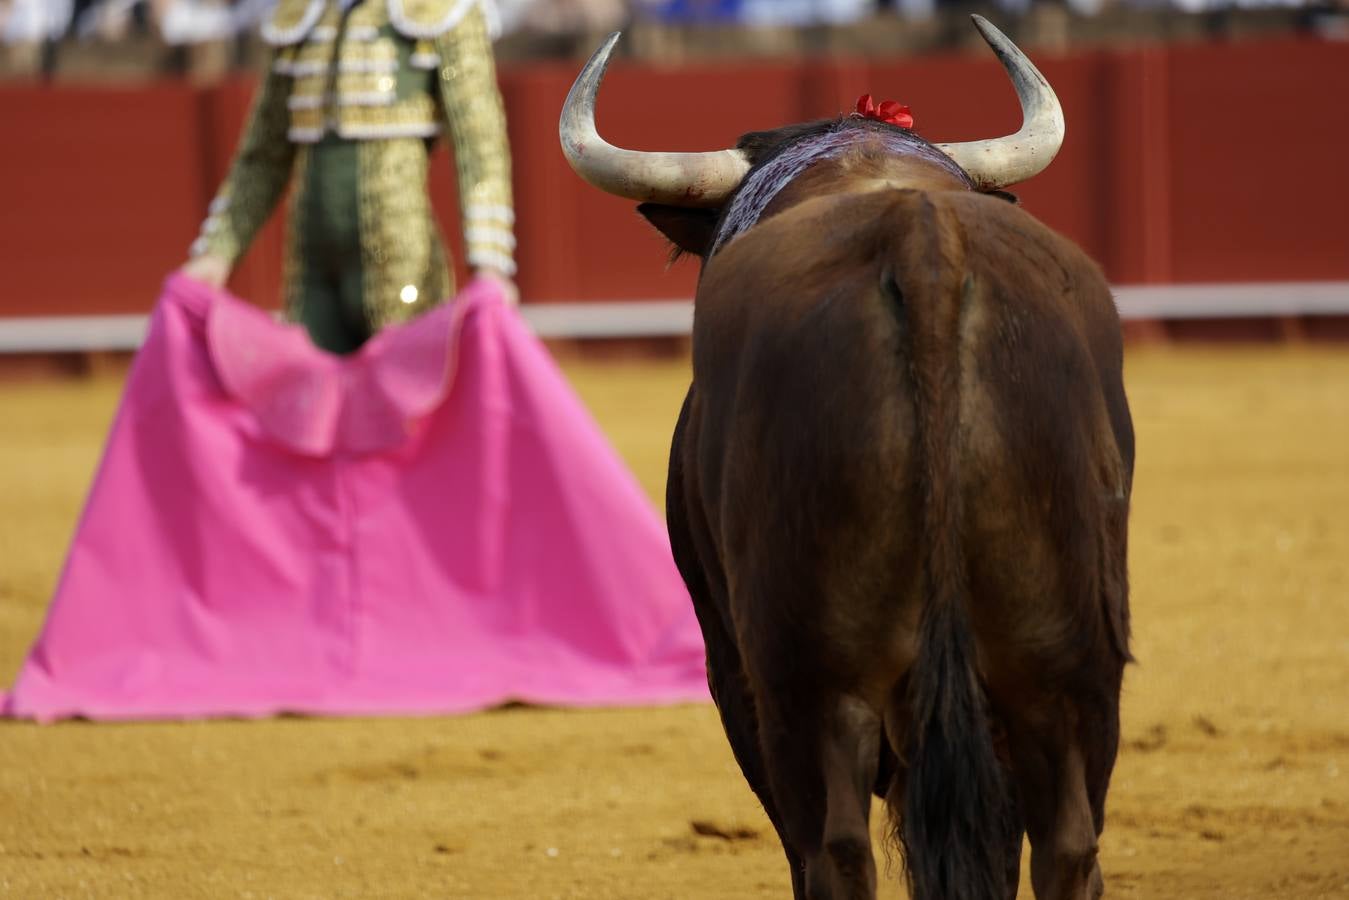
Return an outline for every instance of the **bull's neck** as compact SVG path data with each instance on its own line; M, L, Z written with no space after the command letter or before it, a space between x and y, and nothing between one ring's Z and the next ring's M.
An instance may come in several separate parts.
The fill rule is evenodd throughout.
M728 207L713 244L713 255L737 236L757 224L773 201L804 172L822 162L841 159L848 154L872 148L882 154L925 163L925 169L934 163L964 184L968 184L968 177L956 164L934 147L906 132L865 128L844 127L798 141L756 168L747 176ZM904 183L904 177L879 173L835 183L812 192L812 196L828 193L876 190L888 187L916 186Z

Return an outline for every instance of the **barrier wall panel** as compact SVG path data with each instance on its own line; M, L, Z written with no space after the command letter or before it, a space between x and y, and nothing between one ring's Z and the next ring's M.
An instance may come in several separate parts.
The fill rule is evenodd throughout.
M520 268L519 283L522 293L532 300L568 299L579 296L583 227L575 211L581 187L556 148L557 138L550 142L544 140L550 130L555 135L559 111L569 86L571 67L548 65L502 72L502 90L507 109L513 149L513 181L517 202L517 261Z
M1165 49L1154 47L1102 54L1111 75L1099 81L1100 89L1090 98L1096 109L1093 162L1100 174L1101 192L1093 201L1101 221L1103 247L1096 256L1108 275L1117 283L1165 283L1171 279L1171 151L1168 109L1168 55ZM1069 135L1077 128L1077 119L1070 118Z
M200 166L204 157L195 91L185 86L158 86L135 90L0 88L0 122L4 125L0 148L0 315L116 312L143 309L157 293L165 273L178 262L199 216Z
M1349 272L1349 230L1345 225L1349 202L1349 104L1344 95L1349 83L1349 45L1292 40L1249 44L1178 47L1170 50L1170 180L1174 278L1179 281L1304 280L1344 278Z
M1032 55L1059 92L1068 120L1067 142L1047 173L1016 189L1026 209L1084 246L1115 282L1349 280L1349 237L1342 223L1349 204L1349 107L1336 92L1349 81L1349 44L1267 39L1260 42L1093 51L1064 56ZM232 155L254 91L252 79L236 79L211 90L168 84L128 89L13 87L0 90L0 315L147 311L165 274L182 261ZM600 130L616 144L641 149L697 151L729 146L742 132L849 112L862 92L910 104L921 134L935 141L975 140L1013 132L1020 122L1016 99L1000 67L983 49L956 56L902 60L824 59L657 69L616 62L599 99ZM512 134L522 292L528 301L676 298L692 295L698 267L690 262L666 272L667 244L626 202L586 186L567 166L557 141L558 114L579 62L508 67L500 74ZM230 283L236 291L271 307L278 302L284 211L280 209L259 235ZM432 165L431 187L439 220L463 271L452 171L442 141Z

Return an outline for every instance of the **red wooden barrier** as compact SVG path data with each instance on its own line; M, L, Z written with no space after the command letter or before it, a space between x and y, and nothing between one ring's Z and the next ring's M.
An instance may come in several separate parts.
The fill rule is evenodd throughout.
M154 298L165 272L180 261L201 217L203 141L200 94L185 86L155 86L133 91L5 89L0 96L0 315L143 311Z
M1046 174L1018 189L1027 209L1084 245L1116 283L1349 279L1349 236L1343 224L1349 204L1349 107L1337 94L1349 80L1349 44L1283 39L1248 43L1107 50L1036 59L1063 101L1069 128L1064 150ZM252 84L241 80L203 91L172 83L132 89L8 87L0 95L0 316L146 311L165 273L181 261L228 162L248 106ZM600 99L600 129L616 143L647 149L697 150L728 146L742 132L846 111L864 91L911 104L921 133L935 140L966 140L1010 132L1019 122L1014 96L996 62L972 55L887 61L823 60L668 69L615 64ZM522 288L528 301L688 297L696 270L687 264L665 273L665 243L633 212L633 204L600 194L571 174L557 146L557 116L578 64L543 64L505 69L501 80L512 129ZM266 304L276 303L282 231L279 215L263 232L235 276L235 289ZM451 168L443 153L433 167L432 187L446 234L458 243Z

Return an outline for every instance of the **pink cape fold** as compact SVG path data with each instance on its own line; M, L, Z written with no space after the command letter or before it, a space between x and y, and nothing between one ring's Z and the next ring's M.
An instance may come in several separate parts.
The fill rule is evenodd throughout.
M466 712L510 701L566 705L648 704L706 700L703 643L685 590L671 559L667 535L650 504L546 353L493 286L476 281L451 303L403 326L387 330L350 358L316 350L300 327L280 324L243 302L176 274L168 280L135 365L43 629L0 711L11 717L117 719L298 714L422 714Z

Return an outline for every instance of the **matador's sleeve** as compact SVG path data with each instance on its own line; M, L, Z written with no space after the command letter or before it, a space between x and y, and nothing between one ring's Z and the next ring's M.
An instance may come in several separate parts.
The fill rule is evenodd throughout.
M192 257L208 254L220 257L232 264L243 254L282 196L288 183L295 154L295 146L288 138L289 113L287 105L292 79L271 65L255 100L250 117L229 172L212 203L200 234L190 250Z
M498 85L486 17L477 3L459 24L436 39L436 48L441 60L438 83L453 143L467 260L471 267L494 267L511 276L516 270L514 259L515 242L510 153L503 104Z

